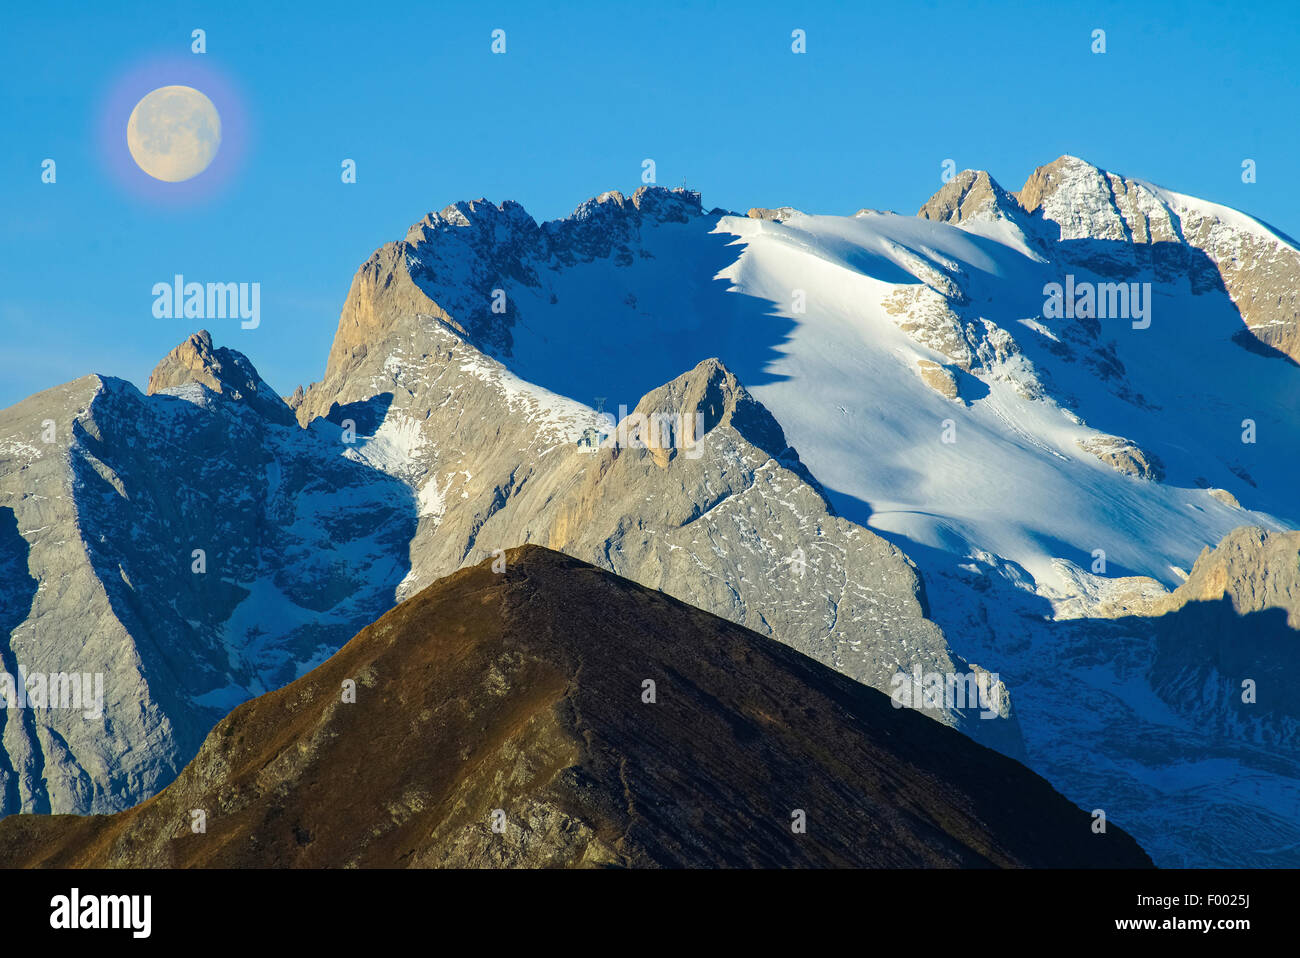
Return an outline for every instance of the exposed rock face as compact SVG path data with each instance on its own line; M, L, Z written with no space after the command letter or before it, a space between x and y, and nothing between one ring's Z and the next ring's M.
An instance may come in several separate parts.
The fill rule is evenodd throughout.
M1156 655L1149 674L1154 689L1175 711L1192 714L1224 735L1289 748L1300 738L1300 532L1275 532L1244 526L1227 535L1213 550L1206 548L1198 558L1187 581L1155 605Z
M261 378L245 356L228 348L215 348L207 330L200 330L177 347L155 368L150 377L147 390L150 395L193 382L205 385L214 392L248 404L270 421L286 426L294 421L291 410Z
M163 867L822 867L1148 867L1151 861L1113 822L1104 834L1093 834L1091 818L1026 769L773 641L553 551L530 547L507 551L500 575L489 561L439 581L379 619L328 661L291 685L240 706L217 726L183 774L155 799L111 817L11 817L0 824L0 865L16 866ZM206 833L190 830L193 809L206 810ZM355 702L343 701L348 682L355 688Z
M373 347L384 342L390 334L395 323L408 316L426 316L430 322L446 323L464 334L465 328L456 323L414 284L406 267L406 244L390 243L380 248L357 270L346 298L328 360L326 376L323 381L309 386L294 411L302 425L329 412L329 403L318 398L335 383L343 381L366 359Z
M102 714L87 716L85 708L3 708L0 812L88 812L126 808L170 782L220 715L250 696L283 684L332 652L358 627L390 606L407 568L404 550L414 530L415 499L403 484L346 456L335 427L283 425L287 409L241 355L196 335L164 361L153 378L154 395L146 397L123 381L94 376L37 395L0 413L0 554L4 560L0 658L7 673L99 675L103 693ZM177 385L187 369L196 378Z
M508 542L534 542L561 550L776 638L864 683L886 691L898 672L965 673L971 666L951 654L944 636L925 619L921 581L908 557L868 531L831 514L822 493L773 418L718 361L711 360L642 399L630 417L699 418L699 448L599 448L587 453L576 447L553 453L549 470L534 472L500 509L476 527L464 561L473 561ZM1001 720L979 719L971 712L941 708L935 716L1014 754L1019 734L1007 708ZM455 520L446 515L435 536L414 554L448 552L443 564L454 562L460 550ZM413 582L430 567L417 559ZM630 431L626 421L614 433Z
M1095 456L1120 473L1142 479L1158 481L1164 478L1163 466L1158 457L1145 452L1134 443L1128 440L1112 436L1098 436L1089 439L1079 440L1077 445L1085 451Z
M996 661L1005 676L1011 674L1029 762L1080 807L1122 814L1124 825L1162 867L1284 867L1292 862L1300 830L1290 798L1296 794L1296 716L1297 632L1289 629L1279 608L1239 616L1229 600L1188 601L1163 616L1156 611L1169 603L1169 593L1149 577L1117 576L1113 566L1105 577L1074 570L1083 585L1047 609L1042 599L989 578L978 603L971 603L969 587L957 577L925 571L932 612L948 635L964 636L963 650L982 661ZM1255 704L1242 701L1247 678L1255 682ZM1247 542L1255 535L1245 530L1227 538Z
M987 172L966 170L951 178L917 213L918 217L956 225L976 221L993 222L1004 220L1012 224L1025 235L1032 236L1034 231L1029 227L1029 219L1014 196L1003 189Z
M917 363L919 375L928 385L941 395L948 399L958 399L959 391L955 378L951 372L939 364L928 360L921 360Z
M1064 156L1034 172L1016 196L1024 209L1059 228L1060 241L1107 240L1117 243L1106 257L1093 257L1089 262L1135 267L1149 262L1160 278L1186 274L1194 288L1224 288L1241 314L1249 335L1236 341L1250 348L1274 351L1300 361L1300 293L1295 283L1300 257L1284 237L1229 209L1205 203L1100 169L1072 156ZM1183 250L1201 251L1206 259L1183 255Z
M1075 157L1067 155L1035 170L1015 197L1026 211L1039 214L1059 227L1062 239L1099 239L1145 243L1174 241L1176 237L1175 225L1169 210L1139 184L1095 167Z
M170 682L160 683L157 696L150 694L142 672L145 666L130 643L129 628L113 615L108 590L125 583L117 568L93 562L97 539L83 537L74 492L89 481L109 497L118 497L107 469L101 479L94 456L75 455L97 430L73 425L87 415L105 385L98 377L87 377L32 397L0 413L0 560L0 626L4 672L17 677L20 665L30 673L110 673L115 680L104 684L103 714L120 711L122 720L111 724L82 717L96 709L46 711L0 708L3 750L0 760L3 812L71 812L94 807L96 795L129 789L139 792L159 788L178 770L176 736L166 709L156 698L169 696ZM49 421L53 421L52 442L45 442ZM201 732L188 741L191 752L201 738Z
M1120 672L1140 677L1167 708L1214 742L1205 759L1230 756L1241 768L1223 772L1258 777L1260 766L1292 770L1294 745L1300 735L1300 542L1300 532L1278 532L1241 526L1199 556L1187 580L1171 592L1142 577L1103 578L1075 572L1086 588L1056 607L1059 622L1058 642L1081 649L1090 660L1101 654L1098 643L1111 635L1122 638L1123 652L1114 655ZM1231 863L1282 864L1297 834L1294 818L1284 809L1285 829L1251 808L1231 814L1210 811L1205 840ZM1165 730L1148 728L1136 733L1156 755L1176 755L1175 747L1160 740ZM1249 846L1231 836L1237 830L1252 836ZM1186 732L1176 738L1186 750Z
M297 413L301 423L323 415L336 424L354 416L359 428L358 456L408 483L419 500L419 527L410 547L411 571L398 593L407 597L440 576L518 543L533 542L569 553L779 639L865 683L887 690L898 672L967 672L970 668L926 620L919 577L908 557L861 526L835 517L816 483L771 416L722 365L710 360L642 399L632 414L705 417L698 459L677 449L597 448L581 444L584 434L611 430L591 408L523 381L483 349L505 353L516 315L485 313L490 297L464 294L506 275L530 291L555 265L596 259L620 269L642 231L685 223L700 215L698 193L641 189L630 200L613 191L581 205L573 217L535 230L514 205L456 204L411 229L404 254L383 261L390 273L379 275L373 257L359 273L340 324L339 339L351 343L365 328L369 343L334 349L324 380L308 389ZM945 706L935 716L1015 756L1021 752L1011 708L999 710L1005 720L976 719ZM404 438L400 455L391 455L380 431ZM359 326L349 318L361 314L384 319ZM493 247L487 237L508 237Z
M919 216L999 238L1051 269L1041 277L1059 280L1058 272L1118 281L1146 279L1177 286L1189 284L1194 293L1223 288L1212 262L1199 250L1178 241L1169 212L1150 191L1068 156L1036 171L1018 194L1008 193L984 171L964 171L953 178L920 209ZM1069 409L1077 399L1061 389L1051 369L1061 363L1080 364L1129 403L1144 408L1147 400L1127 382L1126 371L1101 322L1081 315L1051 328L1037 356L1028 353L1003 322L988 317L978 295L970 296L970 278L953 273L955 289L923 280L930 289L903 288L893 293L885 306L917 341L944 354L962 369L1011 384L1022 397L1033 399L1053 394Z
M1156 295L1226 300L1243 322L1219 335L1249 350L1290 363L1300 352L1295 277L1300 271L1300 256L1286 238L1238 212L1096 168L1074 157L1066 156L1036 170L1017 194L1008 193L983 171L963 171L947 183L920 209L920 216L1016 247L1043 268L1026 273L1026 285L1035 290L1046 281L1070 280L1125 294L1125 285L1148 283ZM1099 382L1131 408L1148 412L1156 408L1120 358L1113 317L1075 316L1065 323L1036 318L1009 322L1029 310L1044 311L1042 302L1019 305L1009 315L996 308L997 296L984 295L977 276L948 264L929 247L919 243L910 251L925 267L910 270L920 282L896 288L884 298L883 307L915 342L940 354L939 360L988 382L1005 382L1023 398L1053 400L1080 425L1090 412L1075 390ZM1170 472L1154 447L1165 437L1148 430L1127 438L1096 436L1079 438L1076 444L1123 473L1162 483ZM1212 497L1228 507L1240 509L1239 490L1255 484L1251 472L1225 455ZM1098 426L1123 427L1126 418L1111 411ZM1151 321L1152 294L1148 294L1146 319L1135 317L1134 326ZM1223 487L1225 473L1240 479L1241 485ZM1163 302L1157 322L1173 322Z
M691 448L635 448L616 440L627 431L603 422L588 408L528 385L436 324L409 323L347 382L339 409L364 408L387 381L383 428L410 435L409 456L396 472L417 491L421 520L410 549L411 572L399 591L403 598L448 572L518 543L533 542L561 550L775 637L863 682L886 690L897 672L965 672L967 664L951 655L944 637L925 620L920 580L909 559L872 532L835 516L773 417L714 359L642 399L629 417L657 414L700 431ZM1015 755L1019 748L1014 721L968 720L953 710L940 709L938 716ZM579 441L592 431L614 440L590 446ZM359 456L368 457L370 436L362 435ZM485 421L497 424L489 433L478 425Z
M1226 490L1212 487L1208 487L1206 490L1208 494L1224 504L1234 508L1241 508L1241 504L1236 497Z
M1300 532L1283 532L1245 526L1232 530L1214 548L1206 547L1197 558L1191 572L1177 588L1171 591L1144 577L1104 578L1084 575L1077 569L1065 571L1080 580L1082 592L1101 585L1110 586L1111 599L1126 595L1132 600L1121 606L1091 605L1087 614L1109 618L1128 616L1164 616L1196 603L1223 603L1240 619L1271 610L1280 615L1289 629L1300 631Z
M1173 611L1193 602L1216 602L1226 599L1238 616L1245 616L1271 609L1280 610L1289 628L1300 631L1300 532L1279 532L1244 526L1229 534L1213 549L1206 548L1198 558L1187 581L1172 593L1159 612Z
M979 315L979 310L968 306L968 297L957 288L928 282L923 285L903 286L890 293L881 306L894 317L899 327L918 343L942 355L957 369L1010 385L1023 399L1041 398L1046 391L1037 369L1023 354L1019 344L1010 332Z
M1072 563L1059 561L1057 565L1058 577L1069 586L1059 595L1049 588L1042 589L1043 595L1052 601L1054 619L1060 621L1093 618L1119 618L1127 616L1148 616L1165 600L1170 592L1159 582L1147 576L1108 576L1088 573Z
M524 384L437 322L400 322L381 355L360 351L347 361L357 371L380 359L390 388L376 391L362 375L349 381L360 397L307 428L282 424L288 411L243 356L196 334L158 366L148 398L118 380L92 378L37 396L0 415L7 459L0 477L0 506L13 518L6 542L7 669L104 675L104 716L92 723L74 711L11 712L4 732L3 811L80 812L123 809L167 784L225 708L291 680L337 647L360 624L437 577L519 542L538 542L560 548L783 640L863 682L888 690L897 672L969 672L925 614L919 575L905 555L870 532L835 516L775 421L720 364L710 361L646 398L637 410L690 425L690 437L672 436L669 448L585 448L576 442L584 430L605 426L590 409ZM1021 745L1004 684L994 683L996 721L977 717L988 708L933 708L930 714L1014 755ZM39 442L46 418L57 422L57 444ZM51 640L65 633L88 636L79 648Z
M746 215L750 218L755 219L779 222L785 219L791 218L799 212L793 208L788 206L775 209L763 208L752 208L748 210Z
M367 355L403 338L405 326L416 322L442 326L483 354L508 358L513 348L518 290L540 290L547 271L597 259L610 259L623 267L648 254L639 241L643 231L659 226L685 223L703 216L698 191L641 186L630 198L611 190L581 204L570 217L539 226L519 204L507 200L499 207L485 200L456 203L410 227L404 242L385 244L357 272L345 302L323 379L309 387L296 411L300 424L328 415L331 404L354 387ZM378 356L380 369L388 354Z
M1158 294L1187 289L1193 297L1223 295L1239 313L1243 324L1225 338L1251 351L1289 363L1300 357L1300 303L1294 278L1300 270L1300 256L1284 236L1232 210L1099 169L1075 157L1065 156L1034 171L1018 194L1007 193L986 173L966 170L951 180L922 207L919 215L980 234L998 227L1029 256L1051 264L1053 281L1068 273L1084 282L1115 284L1148 282ZM952 274L961 295L918 274L925 285L897 289L884 304L905 331L967 372L1010 383L1025 398L1053 396L1068 410L1078 410L1078 398L1065 386L1077 365L1137 410L1153 408L1147 397L1131 382L1106 323L1083 317L1037 327L1041 340L1008 334L1005 321L992 326L1002 343L990 343L983 333L988 320L968 279ZM1145 435L1126 440L1089 439L1080 444L1121 472L1163 482L1167 473ZM1231 490L1221 489L1214 498L1235 508L1241 506ZM1249 474L1238 462L1222 464L1249 486Z

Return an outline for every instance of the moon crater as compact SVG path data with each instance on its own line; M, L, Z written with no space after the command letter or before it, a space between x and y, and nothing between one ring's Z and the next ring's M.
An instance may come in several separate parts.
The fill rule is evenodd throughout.
M199 175L213 162L221 143L221 123L219 114L211 99L192 87L173 85L156 89L144 96L133 109L127 124L127 145L136 164L149 176L165 182L181 182Z

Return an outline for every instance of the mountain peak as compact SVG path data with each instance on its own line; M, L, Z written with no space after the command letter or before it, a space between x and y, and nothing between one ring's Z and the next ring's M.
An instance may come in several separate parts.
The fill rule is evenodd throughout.
M484 198L452 203L436 213L430 213L408 230L406 241L412 244L428 243L449 228L472 227L485 232L485 236L495 242L510 241L500 228L513 229L517 237L530 238L541 229L551 235L562 234L566 225L588 221L596 217L630 213L659 222L684 222L703 213L701 193L683 187L669 188L656 185L642 185L630 197L617 190L607 190L583 202L567 217L539 225L521 204L509 199L498 205Z
M1068 186L1072 196L1077 196L1081 191L1108 194L1112 175L1091 163L1069 154L1064 154L1050 163L1039 167L1030 174L1021 190L1014 194L1018 202L1027 212L1034 213L1042 208L1046 200Z
M964 170L952 178L921 207L917 215L926 219L956 224L977 216L988 219L1012 219L1019 211L1019 205L1011 194L1005 190L985 171Z
M1032 258L1040 258L1043 251L1042 237L1038 225L1022 207L1016 196L1003 188L988 172L980 170L964 170L953 177L920 208L917 217L960 227L974 233L988 233L1003 242L1009 241Z
M1033 214L1042 208L1046 199L1067 186L1072 197L1081 192L1106 192L1112 175L1079 157L1064 154L1050 163L1036 168L1020 191L1012 192L1005 189L986 171L966 169L955 175L920 208L917 215L923 218L956 225L974 219L1021 219L1025 213Z
M648 185L643 185L636 190L631 199L633 206L639 211L662 221L686 222L689 216L702 214L702 198L700 192L682 187L670 188Z
M449 204L437 213L430 212L420 221L409 228L405 241L414 244L430 241L438 234L450 228L472 228L483 233L487 239L498 240L498 228L504 226L526 234L537 232L537 224L522 205L512 200L503 200L499 206L483 197L476 200L460 201Z
M193 382L200 383L216 393L247 404L272 421L286 426L294 421L293 415L286 404L260 376L251 362L241 353L229 348L214 346L211 335L206 329L200 329L175 348L155 367L148 381L147 394L151 395Z
M750 443L795 472L820 492L820 488L800 461L797 453L788 443L780 425L770 412L749 393L737 377L717 358L708 358L697 364L694 368L646 394L637 405L636 412L645 414L666 413L700 417L701 434L707 434L720 425L728 425L735 429Z

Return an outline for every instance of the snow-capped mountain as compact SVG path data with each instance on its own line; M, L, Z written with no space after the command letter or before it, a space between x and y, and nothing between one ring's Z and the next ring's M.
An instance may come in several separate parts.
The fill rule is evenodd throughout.
M124 381L94 375L34 396L0 414L0 553L5 557L0 625L5 636L4 673L103 675L102 718L88 717L85 709L0 709L3 732L3 811L78 812L126 807L166 785L191 757L214 722L252 694L282 686L329 656L365 622L391 607L395 588L407 572L406 547L414 530L413 495L403 483L339 453L338 428L323 422L301 430L285 405L238 353L213 347L205 332L180 345L156 370L153 382L180 384L150 397Z
M374 390L302 428L243 356L198 333L174 350L151 375L148 397L121 380L93 377L33 397L0 416L8 463L0 478L11 526L5 532L7 672L103 674L106 693L102 716L90 722L81 710L13 710L3 738L12 766L2 770L8 811L105 811L127 807L155 792L178 772L217 717L253 695L281 686L316 665L386 609L431 580L515 542L543 541L598 560L603 566L783 640L858 680L886 689L898 673L966 674L979 668L952 654L941 631L925 617L921 582L913 564L896 547L830 512L822 491L786 442L779 426L719 362L708 361L645 397L638 408L645 415L687 416L691 445L679 448L600 447L575 441L603 423L590 409L529 385L440 326L407 322L408 349L382 353L382 365L403 390ZM1022 748L1004 685L990 675L987 702L935 703L931 715L1015 756ZM51 441L23 442L51 424Z
M36 635L106 635L137 664L118 711L145 700L147 721L113 717L130 738L125 778L111 763L123 745L63 747L37 726L7 721L3 739L21 799L4 809L110 810L157 790L217 717L194 708L228 706L298 674L383 609L451 571L527 541L555 548L785 641L853 677L887 691L900 671L995 673L997 722L946 707L933 715L1025 761L1086 809L1103 808L1166 865L1300 861L1300 764L1292 735L1300 704L1272 688L1260 711L1237 708L1240 664L1198 670L1180 645L1179 619L1158 620L1200 553L1242 526L1285 531L1300 523L1294 484L1300 426L1299 254L1293 242L1246 215L1061 157L1011 194L982 172L957 175L912 217L865 210L854 216L811 216L791 209L705 212L696 193L652 187L594 197L562 221L538 224L516 203L460 202L427 217L360 267L345 303L324 377L281 404L241 356L197 336L162 364L146 399L125 384L92 377L0 412L0 514L14 512L5 547L30 573L5 578L15 645L70 664L75 652ZM700 449L611 444L618 417L701 415ZM1284 631L1256 646L1271 677L1300 665ZM206 536L230 570L198 581L187 558ZM197 660L176 693L164 693L154 661ZM41 602L74 579L97 598L83 610ZM51 449L36 438L48 418L67 426ZM190 609L163 608L206 582Z

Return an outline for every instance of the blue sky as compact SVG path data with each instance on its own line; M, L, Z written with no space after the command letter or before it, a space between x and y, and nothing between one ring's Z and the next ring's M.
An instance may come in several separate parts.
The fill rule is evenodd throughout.
M83 4L28 4L8 11L0 46L0 108L6 121L0 163L0 407L92 371L121 376L143 385L156 362L200 323L153 317L151 287L179 272L194 280L261 283L261 326L245 331L233 320L206 320L217 342L247 352L267 380L283 393L319 377L355 267L425 214L460 198L517 199L539 220L566 215L581 201L606 189L635 190L644 157L656 159L659 183L701 189L706 207L794 206L809 212L850 214L863 206L913 213L941 184L942 162L988 170L1009 190L1062 153L1248 211L1293 236L1299 235L1300 4L1271 0L1245 5L1194 3L800 3L675 4L553 4L177 3L159 13L144 3L86 12ZM178 203L125 164L125 136L112 123L115 102L150 75L164 86L198 70L224 90L223 120L244 132ZM189 53L192 29L206 30L207 54ZM357 161L357 184L340 183L342 159ZM1242 159L1257 161L1258 182L1241 183ZM491 31L506 30L507 53L491 54ZM794 28L806 30L807 54L789 50ZM1106 54L1091 53L1091 31L1106 30ZM45 158L58 163L55 184L40 182Z

